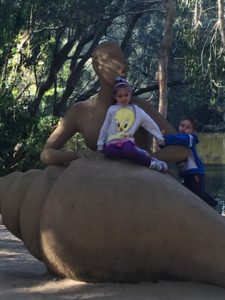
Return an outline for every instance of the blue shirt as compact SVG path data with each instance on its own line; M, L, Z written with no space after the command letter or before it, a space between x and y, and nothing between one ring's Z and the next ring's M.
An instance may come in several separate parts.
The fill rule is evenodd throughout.
M177 164L178 169L180 177L184 177L186 175L201 174L205 174L205 168L203 163L199 157L198 152L197 154L196 146L199 142L199 140L196 134L176 133L178 134L170 134L164 135L165 142L165 146L168 145L181 145L186 147L190 149L191 151L190 155L188 157L185 161L179 162Z

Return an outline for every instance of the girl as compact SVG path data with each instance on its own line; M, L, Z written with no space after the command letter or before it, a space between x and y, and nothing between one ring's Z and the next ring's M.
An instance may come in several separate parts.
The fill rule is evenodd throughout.
M164 173L168 170L167 164L164 162L150 156L148 152L136 146L134 136L135 133L140 126L144 128L155 137L158 144L163 146L164 142L164 139L160 131L158 126L151 117L146 114L141 108L134 104L130 104L131 94L131 89L126 80L117 76L115 86L114 84L113 94L116 101L116 104L109 107L103 124L100 133L97 143L97 147L99 151L103 151L106 157L121 159L124 158L128 158L134 162Z

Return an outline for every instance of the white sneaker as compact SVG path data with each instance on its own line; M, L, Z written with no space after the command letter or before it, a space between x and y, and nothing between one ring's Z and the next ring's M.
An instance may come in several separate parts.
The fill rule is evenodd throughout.
M168 168L167 164L163 161L157 159L153 157L151 159L151 163L149 167L151 169L153 169L163 173L166 173L168 169Z

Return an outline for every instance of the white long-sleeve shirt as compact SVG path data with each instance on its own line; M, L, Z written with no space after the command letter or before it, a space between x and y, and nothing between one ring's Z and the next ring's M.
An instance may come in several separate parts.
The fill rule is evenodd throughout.
M125 106L120 104L116 104L109 107L103 125L102 125L97 143L98 150L102 150L104 145L110 142L114 142L124 140L134 140L134 135L138 128L141 127L145 128L148 132L154 136L159 144L164 144L164 139L157 124L155 122L143 109L134 104L129 104Z

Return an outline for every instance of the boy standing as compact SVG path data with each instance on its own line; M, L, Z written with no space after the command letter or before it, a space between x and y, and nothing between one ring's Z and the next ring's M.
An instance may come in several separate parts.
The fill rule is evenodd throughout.
M196 149L196 145L199 141L196 134L197 126L197 121L194 117L184 116L181 120L179 126L179 133L172 135L165 135L165 145L182 145L188 147L190 150L190 154L188 158L184 161L177 163L179 175L183 179L183 183L185 187L186 187L202 199L209 205L217 210L218 202L214 198L205 191L205 168L203 163L199 157Z

